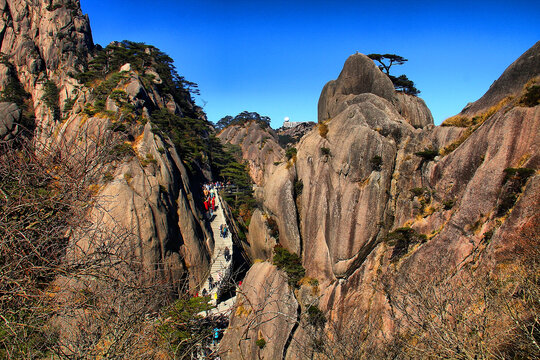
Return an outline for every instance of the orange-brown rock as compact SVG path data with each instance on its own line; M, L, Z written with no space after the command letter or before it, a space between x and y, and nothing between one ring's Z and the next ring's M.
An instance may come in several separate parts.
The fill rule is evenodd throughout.
M476 291L480 291L480 278L470 277L470 269L478 269L478 274L499 269L502 263L517 263L531 254L538 245L539 182L540 106L528 107L519 104L518 99L527 80L520 75L539 76L535 66L538 49L536 45L523 56L531 62L519 60L514 70L520 84L506 89L505 96L513 95L514 99L493 113L488 113L484 122L468 128L427 126L430 121L413 126L404 118L403 103L386 91L377 69L359 55L354 55L348 60L338 80L329 83L322 92L319 107L319 131L312 131L300 141L295 161L280 165L268 179L264 188L264 211L276 218L280 232L279 242L291 251L301 254L307 277L318 279L321 289L320 307L334 326L349 330L356 322L366 329L355 341L360 341L356 354L385 345L384 341L403 330L403 299L411 299L415 289L445 292L463 292L458 279L465 279ZM307 327L295 332L292 343L306 342ZM508 175L511 169L524 168L527 177L520 181L519 175ZM303 358L305 354L291 348L287 358ZM302 194L295 194L293 183L303 183ZM510 319L501 315L499 326ZM251 240L262 249L263 242ZM460 306L467 302L460 296ZM248 280L245 285L255 285ZM428 299L432 305L436 299Z
M246 276L245 280L240 288L237 302L230 320L230 324L220 344L219 351L221 357L225 359L254 359L258 358L277 359L283 358L285 353L284 349L290 334L298 319L297 314L298 304L287 282L286 276L274 266L267 262L255 263Z
M252 121L243 125L235 125L229 126L220 132L218 136L222 142L240 146L242 153L242 158L248 163L250 175L256 185L262 185L267 174L275 162L281 161L284 154L284 151L278 142L278 138L276 134L271 128L263 126L258 122Z

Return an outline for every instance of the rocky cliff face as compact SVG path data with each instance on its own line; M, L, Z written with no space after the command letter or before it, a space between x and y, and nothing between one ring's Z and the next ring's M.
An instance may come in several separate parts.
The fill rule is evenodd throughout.
M358 95L369 93L376 95L392 103L405 120L415 127L420 128L433 124L433 118L429 110L423 101L417 97L395 92L394 87L389 77L379 70L372 60L361 54L357 54L349 57L345 63L343 69L338 78L327 83L321 93L318 105L318 116L319 122L331 119L343 111L349 106L361 100Z
M338 79L330 82L323 89L319 103L319 131L312 131L300 141L295 161L280 165L265 184L263 212L253 214L252 225L258 229L251 234L251 243L269 258L272 244L267 239L268 232L262 230L262 216L273 216L279 229L279 244L301 256L308 281L316 278L321 292L319 307L326 313L328 338L312 336L317 327L308 321L290 333L293 345L319 340L319 347L290 346L286 358L304 358L315 352L324 353L324 346L339 348L346 354L348 344L355 343L351 354L374 355L387 344L384 339L397 339L402 332L411 331L410 309L425 309L433 305L438 293L462 291L456 279L465 279L474 268L495 271L503 261L520 262L524 254L538 245L537 231L539 194L534 191L538 184L540 107L520 105L522 85L516 86L515 99L493 113L487 113L485 122L472 129L426 126L432 122L424 110L414 113L407 109L424 107L421 103L395 94L390 82L367 57L357 54L348 59ZM537 76L539 71L532 65L516 72ZM534 60L538 55L536 44L524 57ZM427 289L433 292L429 298L411 297ZM470 283L471 289L478 289L480 270ZM227 335L235 339L236 331L247 331L248 324L239 330L232 328ZM285 343L266 344L280 349ZM454 302L467 303L463 297ZM246 280L245 286L257 286Z
M259 357L275 359L283 358L286 353L285 348L291 330L296 326L298 304L287 284L287 278L275 267L268 263L259 263L254 265L245 279L245 283L239 291L236 310L232 317L227 334L220 345L220 352L228 358L239 358L252 359ZM276 317L276 313L285 315Z
M249 170L252 180L258 185L264 184L265 177L274 165L275 162L281 161L284 154L283 148L279 145L277 135L271 128L260 126L262 125L254 120L244 125L233 125L226 128L217 135L222 142L240 146L243 159L248 162Z
M42 143L46 142L48 137L53 130L53 115L44 103L43 99L45 82L50 78L59 88L59 99L62 104L78 92L77 83L69 74L82 69L87 62L87 57L94 47L92 39L88 17L82 14L78 0L62 0L51 2L38 0L28 1L13 1L8 0L0 2L0 10L2 15L0 23L0 50L3 56L0 72L1 84L4 86L10 82L15 81L20 82L24 88L31 96L31 105L40 124L37 128L36 136Z
M289 147L294 146L299 142L301 138L312 130L317 124L313 122L304 122L290 128L285 128L283 127L277 130L277 133L280 138L280 144L283 148L287 149Z
M21 85L29 98L22 104L35 118L34 144L44 154L58 153L58 157L72 163L73 173L86 175L85 186L93 186L95 199L88 215L89 227L100 233L85 231L83 235L74 235L73 240L85 255L97 251L116 236L124 249L123 254L143 263L141 276L156 281L166 280L178 285L182 278L189 277L192 287L198 283L207 269L213 240L196 203L197 196L184 163L167 137L152 130L150 113L163 109L181 115L182 111L193 112L195 107L189 98L180 104L181 99L163 91L160 86L164 81L152 66L140 70L122 62L91 84L82 82L76 75L88 70L88 63L104 52L94 46L87 16L82 14L78 0L32 1L0 0L0 46L3 57L0 67L0 84L4 90L14 83ZM2 136L15 133L20 115L14 104L3 104ZM155 56L155 51L148 47L145 51L149 57Z

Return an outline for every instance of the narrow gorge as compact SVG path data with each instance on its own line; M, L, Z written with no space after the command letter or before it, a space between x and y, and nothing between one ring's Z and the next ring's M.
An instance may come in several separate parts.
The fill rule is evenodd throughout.
M539 283L540 41L508 67L483 96L438 126L423 99L397 90L389 77L367 56L356 52L346 60L340 75L323 86L318 103L318 121L275 130L255 113L243 113L222 126L209 122L203 108L195 103L196 85L183 77L169 56L152 45L124 40L103 47L94 43L88 16L83 14L79 0L0 0L0 357L8 359L284 359L520 359L540 357ZM218 196L218 216L212 212L211 194ZM215 270L218 257L232 272Z

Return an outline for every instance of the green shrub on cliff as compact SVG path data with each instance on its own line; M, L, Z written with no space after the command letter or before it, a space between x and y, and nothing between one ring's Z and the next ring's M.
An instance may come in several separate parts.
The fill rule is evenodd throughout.
M391 261L396 261L407 253L410 245L427 241L427 236L423 234L419 234L413 229L409 227L401 227L388 234L385 239L388 245L394 247L391 257Z
M266 224L268 228L270 231L270 236L276 238L274 239L279 240L279 230L278 225L275 219L274 218L269 216L266 220Z
M313 305L309 305L307 309L307 319L308 323L316 328L320 329L324 328L325 324L326 324L327 320L324 314L317 306Z
M294 147L290 147L286 149L285 155L287 159L287 160L291 160L292 158L296 156L297 152L297 149Z
M529 177L535 174L536 170L529 168L508 168L504 170L505 175L503 179L503 184L497 208L497 216L504 216L515 204L522 191L522 189Z
M276 245L274 248L273 264L283 271L288 275L288 282L290 286L294 287L298 287L298 283L305 275L305 268L302 266L300 257L297 254L289 252L289 251L280 245Z
M430 148L427 148L422 151L417 152L413 153L417 156L421 157L423 160L424 161L431 161L435 159L435 157L439 155L439 150Z
M52 111L54 119L59 119L60 115L59 98L59 91L55 83L51 80L47 80L44 84L43 91L44 89L44 94L41 99L42 99L47 107Z
M210 310L214 307L209 304L210 299L208 296L202 297L197 297L182 296L163 314L162 320L158 327L158 332L161 338L174 355L174 358L184 358L185 355L196 355L199 347L204 347L209 346L212 339L212 332L214 325L211 319L200 315L201 312Z

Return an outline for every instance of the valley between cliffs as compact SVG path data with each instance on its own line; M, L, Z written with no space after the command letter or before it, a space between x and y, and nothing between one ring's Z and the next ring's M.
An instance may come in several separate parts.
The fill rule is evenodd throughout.
M8 359L184 359L410 359L433 358L470 359L519 359L540 357L539 283L540 117L540 41L532 46L494 82L484 96L438 127L423 99L397 91L388 76L363 54L350 55L337 79L329 81L322 89L318 105L318 122L291 129L272 130L267 123L252 119L217 130L193 98L195 84L180 75L169 56L151 45L127 41L114 42L104 47L94 44L88 17L82 13L79 0L2 0L0 8L0 357ZM209 183L217 183L234 247L228 250L234 275L211 279L216 240L207 200ZM231 304L228 312L212 316L204 283L219 286L214 302Z

